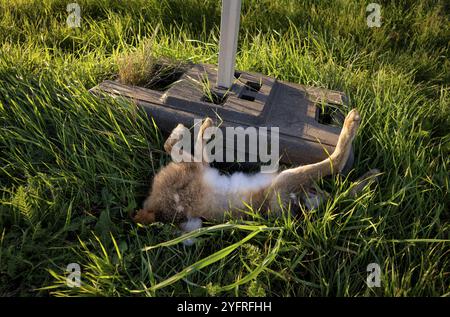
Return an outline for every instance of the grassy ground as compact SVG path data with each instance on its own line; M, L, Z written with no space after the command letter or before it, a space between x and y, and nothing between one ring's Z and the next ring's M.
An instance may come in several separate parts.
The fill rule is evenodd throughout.
M129 220L128 213L139 207L155 172L169 159L162 151L161 138L156 127L131 104L107 99L100 100L88 94L88 89L117 73L117 58L152 37L154 54L198 62L216 63L221 2L215 0L77 1L81 7L81 28L71 29L66 26L66 1L0 0L0 296L91 295L114 296L153 295L388 296L450 295L449 220L449 137L450 115L449 8L444 1L376 1L382 5L382 27L369 29L366 24L365 1L280 0L276 1L244 0L237 63L239 69L256 71L288 81L342 90L351 98L351 107L359 108L363 121L355 146L355 167L348 179L340 177L326 180L322 186L331 191L333 200L297 221L286 213L281 219L261 219L256 214L251 222L229 221L225 226L206 227L194 247L168 243L146 251L140 250L177 237L170 225L137 226ZM371 168L383 170L378 186L368 189L357 199L349 198L350 180ZM68 263L80 263L82 287L69 289L65 283L65 270ZM380 288L368 288L366 266L373 261L381 266L382 280Z

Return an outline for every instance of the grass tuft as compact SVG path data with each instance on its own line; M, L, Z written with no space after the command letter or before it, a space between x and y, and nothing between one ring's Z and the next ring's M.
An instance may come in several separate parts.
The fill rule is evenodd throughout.
M117 64L118 66L118 80L124 84L138 86L156 90L165 90L172 84L180 78L186 67L186 63L167 57L156 57L152 49L153 43L151 39L146 39L137 49L127 53L118 58Z

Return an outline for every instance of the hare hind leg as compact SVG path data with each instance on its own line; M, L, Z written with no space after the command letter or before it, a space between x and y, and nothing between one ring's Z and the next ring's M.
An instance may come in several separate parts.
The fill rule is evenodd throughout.
M348 113L346 118L334 152L326 159L320 162L288 169L280 173L274 181L273 185L274 189L282 192L286 191L290 192L302 189L303 186L309 185L311 181L332 174L338 173L342 171L350 154L352 143L360 123L360 118L358 110L354 109Z

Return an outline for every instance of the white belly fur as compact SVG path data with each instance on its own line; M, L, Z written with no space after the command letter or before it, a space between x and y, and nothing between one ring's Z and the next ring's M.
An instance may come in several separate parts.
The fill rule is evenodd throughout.
M247 199L252 192L257 192L269 186L272 182L276 175L276 173L267 173L245 174L241 172L237 172L230 175L223 175L216 169L207 167L203 175L203 180L215 196L216 208L228 209L229 207L240 208L244 206L243 201Z

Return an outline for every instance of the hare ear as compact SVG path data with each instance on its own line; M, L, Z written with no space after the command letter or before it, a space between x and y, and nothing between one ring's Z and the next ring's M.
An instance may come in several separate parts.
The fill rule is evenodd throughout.
M133 218L133 221L137 223L146 224L152 223L155 222L155 214L154 212L150 210L140 209Z

